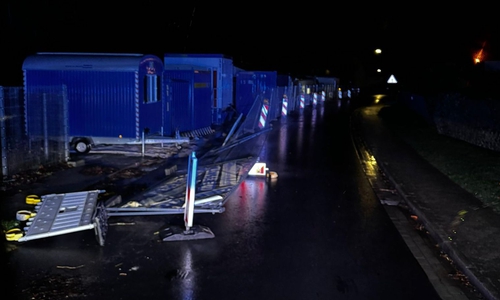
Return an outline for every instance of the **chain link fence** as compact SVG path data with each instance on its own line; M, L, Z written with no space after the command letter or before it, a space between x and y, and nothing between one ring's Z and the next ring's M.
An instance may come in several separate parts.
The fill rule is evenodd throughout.
M3 181L8 180L9 176L26 171L35 170L41 166L53 165L67 162L69 158L69 145L67 141L67 119L67 99L64 86L47 89L41 86L25 98L23 87L0 87L0 109L1 129L0 133L1 147L1 162Z

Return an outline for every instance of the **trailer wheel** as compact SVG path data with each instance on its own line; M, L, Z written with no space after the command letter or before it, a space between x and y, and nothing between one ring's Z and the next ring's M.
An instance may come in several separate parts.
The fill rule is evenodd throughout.
M87 153L91 150L91 146L89 141L84 139L81 139L74 142L74 147L75 151L82 154Z

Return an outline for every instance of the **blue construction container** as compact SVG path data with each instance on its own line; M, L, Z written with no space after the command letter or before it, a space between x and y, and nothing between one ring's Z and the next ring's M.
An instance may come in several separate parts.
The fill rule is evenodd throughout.
M179 66L196 66L208 68L211 72L212 100L212 123L218 125L223 124L225 117L225 112L228 107L234 105L233 96L233 60L230 58L222 54L184 54L168 53L164 55L164 64L166 69L183 68Z
M187 136L196 136L203 135L211 128L212 122L212 72L202 68L190 70L170 70L166 69L164 72L164 79L168 88L167 98L169 109L170 121L166 126L170 133L178 132L182 135Z
M92 145L137 142L141 140L143 133L154 134L162 134L166 115L166 106L162 98L162 84L163 62L155 55L133 54L86 53L39 53L26 57L23 66L27 124L26 123L27 134L37 135L41 129L37 122L30 122L38 110L42 109L41 94L61 93L62 87L65 87L68 106L68 140L73 148L79 152L88 152Z
M242 71L235 74L236 80L235 107L237 111L245 116L248 114L256 99L259 95L270 98L277 85L277 71Z
M277 77L277 86L280 87L289 87L293 86L293 81L290 75L278 74Z

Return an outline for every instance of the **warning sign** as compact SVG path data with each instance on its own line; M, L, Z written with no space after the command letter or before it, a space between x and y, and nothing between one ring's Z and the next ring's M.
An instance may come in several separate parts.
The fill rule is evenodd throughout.
M258 162L254 164L254 165L248 173L248 175L261 176L266 176L267 168L266 169L266 165L267 164Z
M391 75L388 80L387 83L392 84L396 84L397 82L397 81L394 75L391 74Z

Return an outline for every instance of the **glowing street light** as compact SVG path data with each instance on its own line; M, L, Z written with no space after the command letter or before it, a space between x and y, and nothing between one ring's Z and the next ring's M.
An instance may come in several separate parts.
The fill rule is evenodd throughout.
M375 54L381 54L382 52L382 50L378 48L376 49L375 50Z

